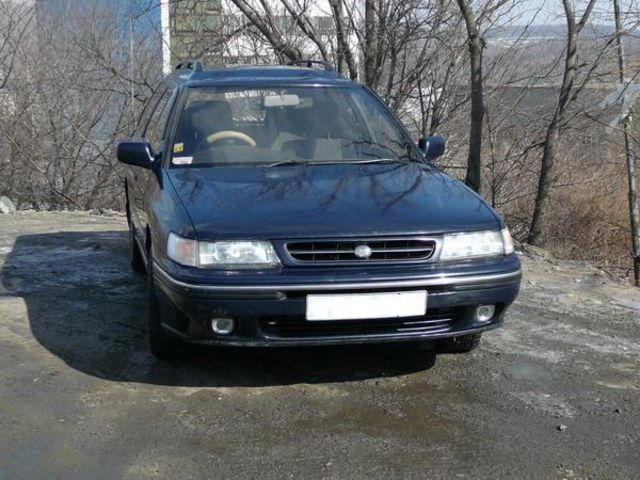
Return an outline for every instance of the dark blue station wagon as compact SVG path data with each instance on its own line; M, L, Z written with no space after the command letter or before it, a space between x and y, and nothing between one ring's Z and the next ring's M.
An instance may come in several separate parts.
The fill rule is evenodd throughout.
M126 206L130 230L130 258L132 269L149 274L149 336L151 351L160 358L170 358L188 342L207 345L260 346L292 346L386 342L432 342L449 351L467 352L478 344L481 332L501 326L506 310L518 294L522 271L508 230L495 212L476 194L429 163L444 152L444 139L428 136L415 145L403 125L372 91L330 70L311 66L223 67L206 70L196 61L183 63L163 81L146 106L134 135L117 146L118 159L127 165Z

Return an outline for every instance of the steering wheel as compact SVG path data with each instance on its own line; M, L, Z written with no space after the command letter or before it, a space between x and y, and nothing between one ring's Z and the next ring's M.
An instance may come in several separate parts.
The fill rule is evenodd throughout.
M229 130L225 130L210 135L206 137L206 141L211 145L220 141L233 139L234 140L239 140L247 144L252 147L256 147L256 141L248 135L242 132L238 131Z

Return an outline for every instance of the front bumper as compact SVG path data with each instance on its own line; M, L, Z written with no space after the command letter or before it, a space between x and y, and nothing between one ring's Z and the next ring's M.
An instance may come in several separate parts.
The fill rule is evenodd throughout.
M274 278L256 277L251 282L219 278L216 283L195 282L191 279L180 278L158 265L153 268L154 282L161 307L163 327L170 333L189 342L208 345L251 346L279 346L328 345L426 340L476 333L496 328L503 322L505 312L519 293L521 270L518 260L513 256L497 264L487 264L479 268L464 268L403 273L405 275L389 274L364 275L362 272L328 278L318 275L315 282L312 275L307 277L279 275ZM409 290L428 290L427 316L389 319L309 322L305 319L306 295L322 293L358 293ZM209 320L213 317L234 317L237 326L231 335L216 335L209 329ZM485 304L496 304L496 314L489 322L479 322L474 318L475 307Z

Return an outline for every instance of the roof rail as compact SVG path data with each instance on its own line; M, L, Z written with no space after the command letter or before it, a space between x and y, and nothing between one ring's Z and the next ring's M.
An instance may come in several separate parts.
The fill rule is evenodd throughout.
M196 71L202 71L203 69L203 63L199 60L196 59L192 60L186 60L177 64L174 70L189 69Z
M295 66L297 65L306 66L309 68L313 68L314 65L319 65L323 66L325 71L335 72L335 68L329 63L325 61L317 60L309 60L301 59L299 60L292 60L287 63L288 66Z

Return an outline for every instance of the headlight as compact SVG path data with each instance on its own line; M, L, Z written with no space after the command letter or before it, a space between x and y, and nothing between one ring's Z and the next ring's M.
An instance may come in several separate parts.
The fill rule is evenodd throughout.
M279 259L271 243L262 241L221 241L212 243L206 242L200 242L199 247L199 253L200 265L205 266L252 267L267 267L279 264Z
M441 260L463 259L476 257L506 255L513 253L514 249L512 240L508 230L506 228L501 231L489 231L465 233L453 234L445 235L443 247L440 256Z
M271 243L263 241L235 241L199 242L183 238L170 232L167 248L167 253L170 258L178 263L189 266L215 267L226 268L249 268L272 267L280 264L279 259Z

